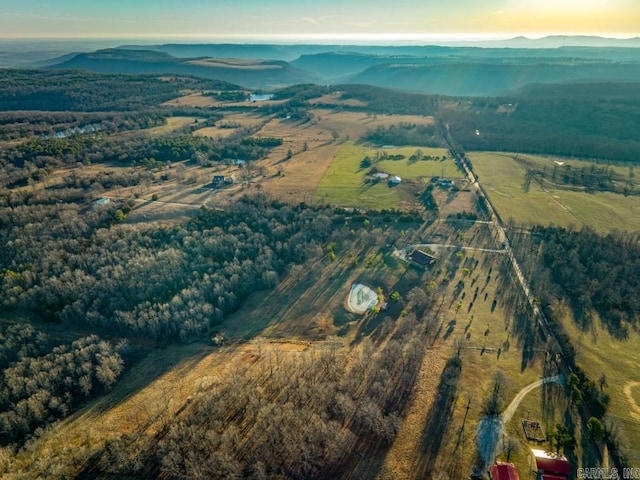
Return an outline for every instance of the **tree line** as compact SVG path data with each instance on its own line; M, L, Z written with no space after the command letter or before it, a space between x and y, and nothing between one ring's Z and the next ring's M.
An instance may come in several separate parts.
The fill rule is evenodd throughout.
M123 131L143 129L161 125L167 122L165 115L159 112L116 112L104 113L68 112L35 112L23 111L15 112L0 112L0 140L26 139L33 136L37 137L70 136L81 134L86 130L90 132L102 132L106 134L111 134Z
M443 143L438 134L437 129L435 124L429 125L420 125L405 122L386 127L382 126L378 126L375 130L370 130L364 135L363 140L378 145L413 145L418 146L441 147Z

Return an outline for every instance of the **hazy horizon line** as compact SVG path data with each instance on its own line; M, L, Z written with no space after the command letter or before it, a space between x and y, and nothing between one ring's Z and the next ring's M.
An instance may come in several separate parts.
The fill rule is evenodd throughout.
M364 33L350 34L346 33L318 34L115 34L76 35L54 36L47 35L37 36L4 36L0 33L0 40L23 41L43 41L47 40L68 41L80 41L84 40L99 41L124 40L139 40L154 41L165 40L214 41L227 43L241 41L245 43L298 43L302 42L313 43L330 41L342 43L346 41L361 43L406 43L430 41L447 42L474 42L510 40L518 38L525 38L531 40L538 40L549 37L596 37L615 40L628 40L640 38L640 33L599 32L571 33L511 32L513 33L449 33L409 34L380 33L372 34Z

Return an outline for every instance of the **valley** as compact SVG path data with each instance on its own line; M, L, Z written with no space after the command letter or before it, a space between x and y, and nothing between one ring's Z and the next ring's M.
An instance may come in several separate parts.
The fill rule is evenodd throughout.
M299 47L300 59L209 58L206 47L163 46L151 56L134 48L83 54L65 66L132 71L105 74L66 70L0 70L0 236L0 366L0 472L3 478L485 478L495 459L512 463L524 479L533 474L530 449L538 447L564 454L573 471L595 465L629 466L638 461L636 382L638 302L637 140L627 133L638 126L638 87L630 66L619 79L574 86L573 98L558 100L556 86L528 86L518 93L458 90L428 96L394 80L395 91L367 85L318 83L318 76L277 77L323 53ZM353 284L367 285L377 301L363 314L354 313L347 300ZM516 63L508 54L505 62L521 73L539 59L534 49ZM564 132L545 119L565 114L570 105L585 115L572 115ZM339 52L335 77L354 67L351 53ZM535 422L545 434L538 442L529 439L523 421ZM235 46L233 52L266 50L285 56L287 48ZM452 63L443 56L436 67L445 80ZM593 119L607 109L606 126ZM141 71L140 63L161 65Z

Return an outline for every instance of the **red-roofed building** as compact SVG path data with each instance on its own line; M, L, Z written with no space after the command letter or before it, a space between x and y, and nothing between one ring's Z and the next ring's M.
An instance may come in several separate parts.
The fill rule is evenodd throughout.
M519 476L517 471L513 464L509 463L498 463L498 464L491 466L489 470L489 475L491 480L519 480Z
M532 449L532 453L534 457L539 480L565 480L570 476L571 468L566 458L550 454L542 450Z

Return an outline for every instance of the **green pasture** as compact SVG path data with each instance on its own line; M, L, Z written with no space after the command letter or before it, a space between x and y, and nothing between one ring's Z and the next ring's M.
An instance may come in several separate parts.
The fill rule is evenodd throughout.
M372 149L346 141L339 150L321 180L315 193L315 200L342 206L370 208L376 209L397 208L402 198L413 193L412 186L404 183L390 188L385 181L375 184L365 184L364 180L371 167L362 168L361 163L367 155L378 171L401 177L404 181L443 175L448 177L461 175L446 149L439 148L410 147L383 149ZM422 160L410 162L409 158L419 149L423 152L424 157L437 157L437 160ZM403 155L407 158L401 160L375 159L382 157L383 151L389 156ZM446 159L442 160L443 155Z
M640 230L640 198L605 192L591 193L552 188L547 186L543 189L534 180L530 183L528 192L525 188L525 167L514 160L513 154L484 152L476 152L468 154L480 182L503 220L513 219L517 222L531 225L535 224L579 227L588 225L603 233L616 229L621 230ZM537 161L541 161L543 157L538 157Z

